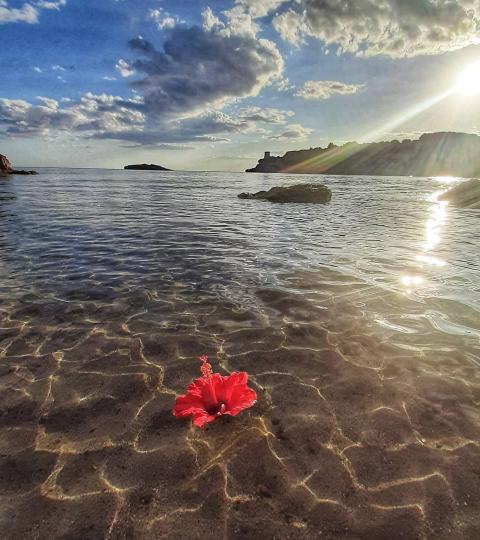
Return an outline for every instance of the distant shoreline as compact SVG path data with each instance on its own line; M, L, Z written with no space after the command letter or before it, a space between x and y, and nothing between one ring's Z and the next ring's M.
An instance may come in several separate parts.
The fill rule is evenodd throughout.
M325 148L314 148L287 152L282 156L272 156L268 150L255 167L246 170L246 172L295 174L360 175L420 177L439 176L473 177L480 175L480 137L472 134L448 132L425 133L417 140L406 139L401 142L397 140L387 142L367 143L350 142L340 146L331 143Z

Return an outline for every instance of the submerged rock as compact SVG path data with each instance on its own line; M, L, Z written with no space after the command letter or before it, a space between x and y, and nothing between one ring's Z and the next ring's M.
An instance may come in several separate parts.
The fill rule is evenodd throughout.
M284 203L305 203L322 204L331 201L331 190L326 186L319 184L297 184L297 185L281 187L274 187L267 191L260 191L256 193L242 193L237 196L242 199L253 199L266 200L271 202Z
M35 171L15 170L6 156L0 154L0 176L15 174L24 175L30 175L39 174Z
M151 164L136 164L134 165L128 165L123 168L126 170L155 170L166 171L170 171L171 169L166 168L159 165Z
M446 201L455 206L465 208L480 209L480 179L471 179L460 184L449 190L437 199L441 201Z

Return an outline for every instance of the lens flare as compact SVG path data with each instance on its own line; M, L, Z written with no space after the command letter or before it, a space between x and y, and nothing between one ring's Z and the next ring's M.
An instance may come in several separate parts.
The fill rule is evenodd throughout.
M480 61L467 67L460 75L457 81L456 90L458 93L467 96L471 96L480 93Z

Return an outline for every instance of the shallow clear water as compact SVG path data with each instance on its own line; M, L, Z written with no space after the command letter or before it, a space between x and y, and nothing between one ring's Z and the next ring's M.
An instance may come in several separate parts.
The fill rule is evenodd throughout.
M457 210L432 201L435 194L455 184L455 179L443 178L328 177L218 173L170 173L94 170L44 169L38 177L11 179L0 184L1 209L0 236L2 244L0 284L2 293L7 299L29 291L69 298L88 286L95 294L120 297L124 291L151 289L161 291L162 287L176 282L232 296L241 301L248 296L248 286L282 283L281 275L286 272L327 267L426 301L431 297L450 299L478 310L480 305L480 222L478 211ZM236 199L239 191L254 191L301 180L323 182L334 190L333 202L326 206L302 205L275 205ZM455 318L454 311L443 314Z
M188 527L190 538L242 537L315 538L390 538L392 528L409 538L474 538L480 529L480 453L480 212L452 208L435 200L436 195L460 180L445 178L389 178L44 169L35 177L17 177L0 181L0 255L1 399L0 434L2 459L0 485L4 537L48 538L49 527L58 527L59 537L123 538L127 531L136 538L182 538L178 526ZM220 372L246 369L259 396L258 406L232 421L219 420L203 432L171 419L172 402L198 372L197 355L208 353ZM280 205L236 198L238 193L301 181L318 181L332 188L333 200L329 205Z

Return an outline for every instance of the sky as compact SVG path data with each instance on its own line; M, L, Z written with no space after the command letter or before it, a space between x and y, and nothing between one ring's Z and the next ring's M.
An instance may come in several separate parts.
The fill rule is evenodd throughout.
M172 169L241 171L254 165L266 150L279 155L288 150L324 146L330 143L417 138L422 132L453 131L480 133L480 93L469 95L452 90L461 71L480 61L480 0L15 0L0 0L0 150L17 166L51 166L120 168L129 163L156 163Z

